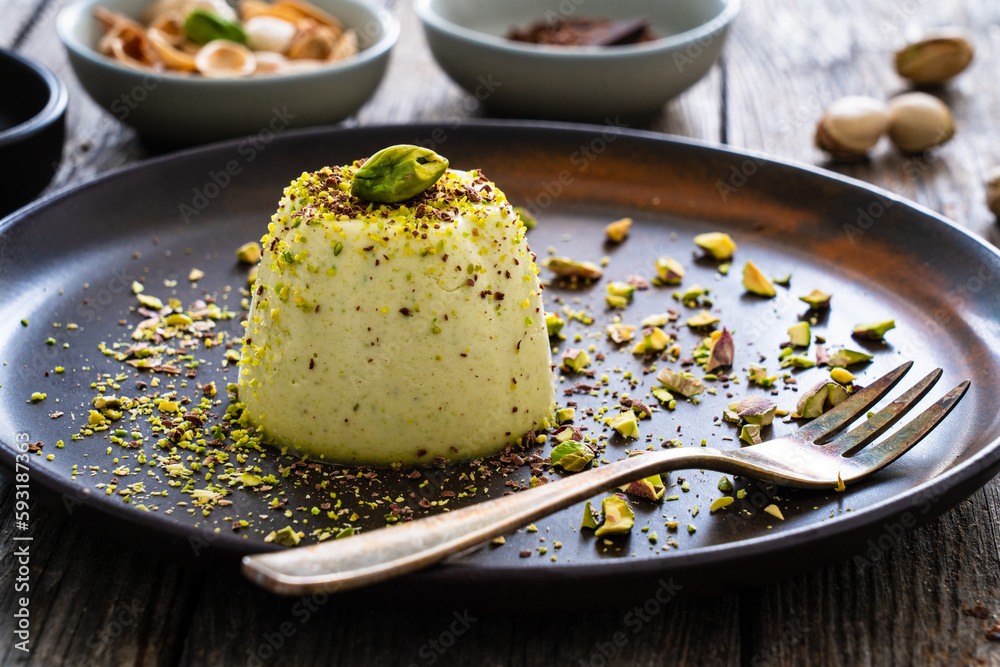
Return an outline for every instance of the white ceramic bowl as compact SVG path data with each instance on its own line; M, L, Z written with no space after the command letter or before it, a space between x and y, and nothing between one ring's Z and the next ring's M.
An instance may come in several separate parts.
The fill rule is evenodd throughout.
M310 0L339 19L348 28L356 28L361 51L357 55L317 69L293 73L236 79L211 79L130 68L96 51L102 31L92 12L97 5L136 18L153 0L78 0L61 11L57 23L58 34L68 52L72 67L84 88L98 104L151 140L172 145L185 145L290 128L337 123L353 114L373 95L383 77L390 52L399 35L399 23L389 11L375 9L355 0Z
M634 117L657 113L669 99L689 88L709 71L720 53L731 21L737 16L741 0L504 0L416 0L415 6L436 61L451 78L497 113L527 118L602 121L615 116ZM660 39L640 44L609 47L559 47L512 41L504 37L512 27L523 28L538 21L558 17L603 17L618 20L647 16L652 30Z

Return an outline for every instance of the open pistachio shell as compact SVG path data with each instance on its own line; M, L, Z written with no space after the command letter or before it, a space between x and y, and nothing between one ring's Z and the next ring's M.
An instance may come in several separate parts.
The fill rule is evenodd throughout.
M328 60L336 47L339 36L332 28L322 25L312 25L295 36L288 46L286 55L293 59L301 59Z
M198 53L195 58L198 71L207 78L237 78L249 76L256 70L256 57L246 46L225 40L215 40L203 47Z
M126 16L105 9L97 6L94 11L95 18L101 23L106 32L98 42L98 52L111 56L120 61L133 66L147 67L158 62L156 53L149 41L148 35L144 27Z
M148 29L150 33L155 30L159 32L164 40L174 47L180 47L185 41L186 37L184 31L184 17L179 11L168 11L157 16L150 24Z
M151 28L148 32L149 41L155 51L166 67L170 69L193 72L197 70L197 67L194 56L178 49L163 32L157 29Z
M337 41L327 59L329 61L335 61L350 57L358 53L359 49L355 30L349 29L343 33Z

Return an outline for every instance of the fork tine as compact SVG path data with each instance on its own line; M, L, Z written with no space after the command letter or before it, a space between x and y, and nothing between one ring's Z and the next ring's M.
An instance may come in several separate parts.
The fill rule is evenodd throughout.
M881 442L862 451L850 460L863 466L872 472L886 466L914 446L944 419L965 394L970 384L969 379L959 384L917 417L897 432Z
M825 445L824 449L830 452L849 456L872 441L890 428L926 395L942 375L942 370L938 368L929 374L923 379L883 409L855 428Z
M906 373L913 366L913 361L908 361L877 380L821 416L813 420L793 433L791 437L809 442L818 442L822 438L835 432L846 426L872 405L882 398Z

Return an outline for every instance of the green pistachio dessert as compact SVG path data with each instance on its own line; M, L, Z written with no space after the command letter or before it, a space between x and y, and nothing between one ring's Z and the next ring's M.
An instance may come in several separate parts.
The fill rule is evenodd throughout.
M479 172L447 170L447 161L428 150L396 145L356 164L305 173L287 188L265 236L247 323L238 386L249 417L271 443L330 461L365 464L421 464L488 455L533 429L549 427L555 405L549 348L536 265L525 238L525 228L500 190Z

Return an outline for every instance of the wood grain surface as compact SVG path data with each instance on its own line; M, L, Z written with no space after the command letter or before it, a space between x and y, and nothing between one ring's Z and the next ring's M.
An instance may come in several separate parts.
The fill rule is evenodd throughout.
M987 640L986 632L1000 614L1000 485L996 480L932 524L887 540L856 559L798 577L705 599L673 601L638 624L627 609L537 615L527 599L520 614L476 609L426 611L419 600L400 600L397 609L360 609L337 602L274 598L238 578L196 572L136 551L80 528L62 506L32 505L31 653L14 649L14 494L9 479L0 482L0 664L75 665L665 665L821 665L1000 664L1000 643ZM831 168L911 198L997 243L1000 232L984 201L983 173L1000 162L1000 93L996 64L1000 58L1000 3L990 0L936 3L919 0L831 0L825 3L788 0L748 0L732 31L720 65L644 127ZM921 158L901 157L884 141L867 162L846 166L827 163L811 142L816 121L826 103L849 93L887 97L907 88L893 70L890 56L909 30L952 24L965 26L975 38L976 59L971 69L946 87L933 90L951 105L959 127L953 141ZM2 0L0 45L44 62L70 87L67 150L50 189L62 188L152 154L131 131L91 102L74 78L55 33L55 16L65 0ZM433 63L409 1L387 2L404 26L385 81L374 98L347 125L416 122L457 122L484 112ZM978 605L985 607L983 618L965 613Z

